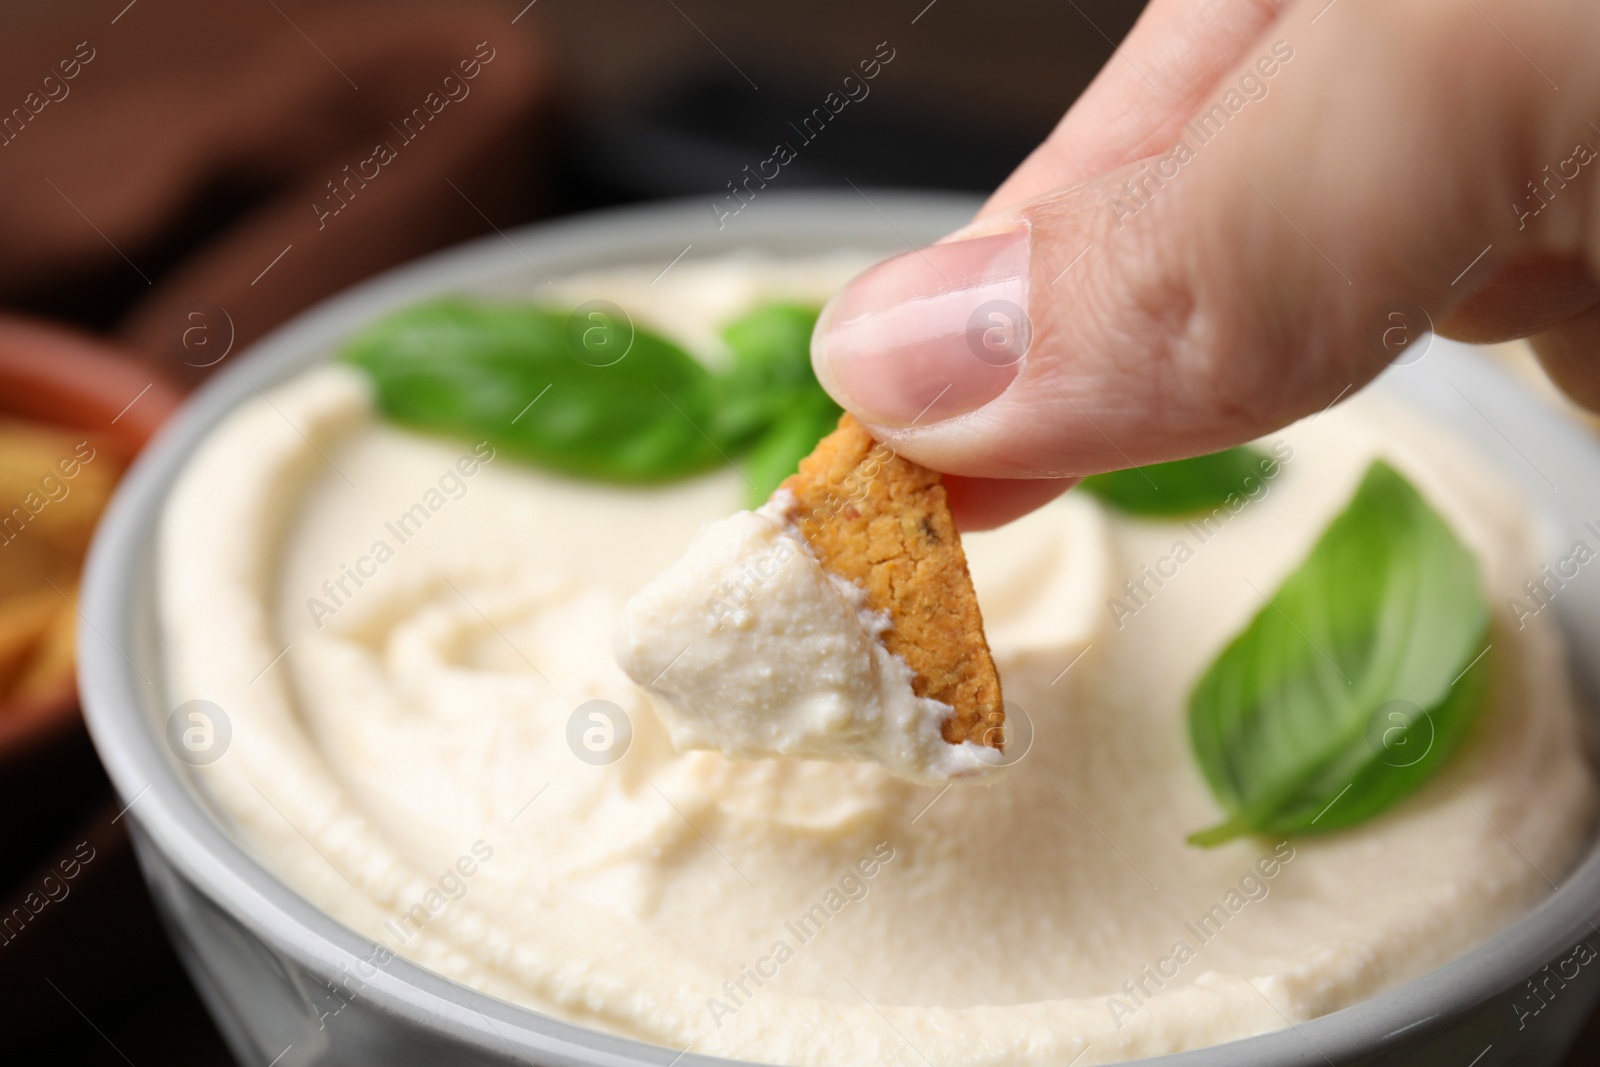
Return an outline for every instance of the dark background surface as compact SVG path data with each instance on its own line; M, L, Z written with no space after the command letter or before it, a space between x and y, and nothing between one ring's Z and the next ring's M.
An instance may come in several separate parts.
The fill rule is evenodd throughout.
M550 66L538 115L495 132L497 150L456 175L463 181L504 165L517 179L495 196L492 224L501 227L632 201L699 194L713 200L849 74L884 41L896 56L872 83L869 98L853 105L774 182L781 188L832 185L923 187L983 192L997 184L1049 130L1106 59L1143 6L1135 0L1026 0L778 3L725 0L547 0L473 4L490 31L530 43ZM139 881L116 800L81 735L24 777L0 772L0 812L6 826L0 880L5 910L82 841L97 851L69 894L0 950L0 1002L5 1004L0 1061L20 1063L228 1065L234 1063L165 941ZM173 196L160 232L130 232L111 254L85 230L85 253L0 278L0 305L122 337L146 359L181 374L144 309L153 296L183 286L186 264L263 213L290 179L269 167L237 167ZM143 0L84 4L68 18L39 0L0 10L0 102L21 99L38 77L27 63L6 61L6 39L41 42L38 55L88 36L100 47L99 69L117 69L116 34L126 32L136 52L171 47L174 62L204 63L212 44L196 3ZM418 231L405 256L491 229L489 219L462 211L448 188L438 187L438 213L456 212L449 227L425 228L415 206L393 207L381 225ZM123 116L107 127L134 154L159 140L159 127L205 108L204 94L189 94ZM396 9L454 11L448 4L335 5L247 0L269 24L310 20L331 7L349 7L378 30ZM364 35L358 20L346 36L306 41L302 57L312 70L346 66ZM0 211L0 247L22 260L32 203L61 208L30 186L13 208L23 221L9 229ZM21 173L20 148L35 149L43 134L0 153L0 189ZM1600 1027L1591 1022L1570 1064L1600 1063ZM318 292L283 296L252 329L259 332ZM387 264L380 258L328 275L327 292ZM287 129L315 128L324 117L309 109ZM88 165L116 171L116 157L91 151ZM410 60L402 54L376 63L402 69ZM115 205L80 212L86 223Z

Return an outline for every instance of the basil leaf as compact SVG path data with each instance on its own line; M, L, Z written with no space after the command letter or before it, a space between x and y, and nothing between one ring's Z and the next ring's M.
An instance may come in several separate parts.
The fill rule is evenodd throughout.
M816 383L808 348L819 309L785 302L761 306L727 325L723 335L734 357L728 370L713 375L678 346L638 328L625 354L601 367L573 352L568 312L525 304L486 304L444 298L404 310L377 323L347 344L343 358L368 372L380 409L389 419L421 429L488 440L512 457L578 476L625 483L665 481L703 472L747 449L752 506L759 505L834 426L842 412ZM626 340L602 317L583 334L586 355Z
M734 375L742 379L747 377L765 388L783 391L808 390L818 388L810 360L810 341L820 311L817 307L788 303L775 303L760 306L724 327L723 338L735 355Z
M376 323L349 343L343 356L370 375L380 410L391 420L422 429L486 440L516 458L582 477L621 482L656 482L698 473L722 462L717 443L707 437L718 401L714 377L677 345L639 328L625 357L608 366L595 366L577 357L567 345L567 312L520 304L488 304L444 298L405 309Z
M753 484L747 498L748 507L755 508L765 502L784 479L796 472L800 461L812 451L823 437L836 428L844 411L819 387L815 392L799 394L792 408L778 419L756 443L744 461L745 473Z
M1259 450L1246 446L1181 460L1095 475L1082 479L1078 488L1095 496L1107 504L1130 514L1147 517L1182 517L1207 511L1225 504L1230 495L1246 495L1252 480L1259 482L1263 476L1271 477L1278 462Z
M733 365L718 378L718 401L715 418L720 437L741 445L752 440L789 415L792 406L823 394L810 365L810 337L820 309L782 302L760 306L725 326L721 335L733 354Z
M1411 793L1443 764L1474 721L1487 695L1492 657L1485 655L1490 619L1474 558L1410 484L1386 462L1373 462L1350 504L1331 522L1306 559L1201 677L1190 696L1189 725L1192 748L1213 794L1230 815L1221 825L1191 835L1190 843L1211 846L1252 831L1273 836L1335 830L1372 818Z
M750 507L759 506L814 448L818 441L835 427L843 411L816 382L810 359L810 340L820 309L791 303L775 303L759 307L724 327L723 338L734 354L734 365L720 381L722 402L718 423L729 433L755 422L762 429L743 465L752 485L747 501Z

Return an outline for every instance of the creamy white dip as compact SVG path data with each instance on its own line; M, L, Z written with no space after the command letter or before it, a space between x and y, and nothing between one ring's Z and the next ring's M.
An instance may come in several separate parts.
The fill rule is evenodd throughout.
M788 518L795 498L781 488L766 505L707 524L695 537L684 554L624 605L613 642L618 663L632 680L653 693L677 749L712 749L736 758L769 757L871 761L908 780L935 783L997 771L1003 756L997 748L945 742L940 729L955 709L913 692L914 670L882 643L892 620L869 606L864 589L824 570Z
M160 600L172 702L212 700L230 717L232 747L197 773L249 846L293 887L380 946L319 1009L328 1027L392 951L511 1002L669 1047L784 1064L1088 1064L1203 1046L1324 1014L1425 971L1495 933L1545 892L1583 843L1595 797L1551 613L1516 622L1503 606L1539 568L1529 507L1468 445L1377 396L1360 396L1267 442L1286 458L1253 500L1204 524L1130 522L1074 494L1005 529L964 539L1005 694L1033 728L1031 748L993 788L919 786L871 764L680 753L646 695L611 659L620 606L684 551L698 527L737 511L745 483L730 469L663 489L627 490L559 479L469 443L431 440L383 424L355 372L321 367L238 409L199 450L170 500L161 537ZM1190 685L1306 551L1379 453L1409 477L1478 556L1495 615L1493 694L1470 739L1433 781L1390 813L1352 831L1288 841L1243 840L1205 851L1183 840L1220 817L1187 746L1184 709ZM751 260L680 264L652 287L650 269L565 283L559 300L612 299L718 360L714 326L766 294L821 298L860 265L847 258L788 264Z

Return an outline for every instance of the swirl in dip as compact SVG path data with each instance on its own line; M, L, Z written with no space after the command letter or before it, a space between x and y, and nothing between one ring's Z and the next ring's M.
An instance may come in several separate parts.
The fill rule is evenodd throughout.
M544 474L473 442L427 438L380 422L359 372L327 365L238 409L195 455L164 516L160 590L172 702L210 699L232 720L231 749L198 774L260 859L324 910L376 942L372 967L398 954L513 1003L667 1047L780 1064L1092 1064L1204 1046L1322 1015L1424 972L1494 934L1547 890L1583 843L1595 797L1555 620L1545 612L1521 627L1496 607L1492 693L1470 737L1433 780L1386 815L1342 833L1194 848L1184 838L1220 815L1187 746L1185 704L1195 679L1294 567L1379 454L1404 473L1479 559L1489 603L1502 606L1539 567L1528 506L1469 446L1381 397L1363 395L1262 443L1281 463L1242 506L1198 523L1131 521L1075 494L965 546L1011 713L1031 722L1033 742L994 785L918 786L870 764L677 753L647 697L612 661L613 630L623 603L684 551L699 526L739 510L746 485L734 469L655 489L624 489ZM857 256L787 262L748 258L681 264L653 285L650 270L615 270L546 289L553 303L609 298L714 364L718 325L765 298L821 299L863 264ZM363 991L354 972L326 1012Z

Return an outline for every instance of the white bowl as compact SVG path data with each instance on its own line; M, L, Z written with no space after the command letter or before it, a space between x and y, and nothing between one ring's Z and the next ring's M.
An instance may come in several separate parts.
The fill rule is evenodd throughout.
M510 1005L396 957L324 1028L318 1017L336 1005L329 983L370 956L373 945L308 902L250 857L163 742L167 706L155 621L155 539L166 496L196 445L237 405L331 355L350 331L391 310L442 292L506 291L538 280L531 264L551 276L613 265L668 263L690 246L695 258L744 248L797 257L853 248L888 255L934 239L968 220L976 203L939 194L853 193L768 194L721 230L701 200L616 210L543 224L450 249L340 294L271 334L193 397L126 477L99 531L86 571L79 662L83 704L96 745L125 804L139 858L172 938L237 1058L251 1064L667 1065L705 1067L728 1062L612 1036ZM1561 887L1494 939L1415 981L1299 1026L1218 1046L1142 1062L1163 1067L1279 1067L1351 1063L1555 1066L1600 993L1600 978L1584 973L1523 1029L1512 1006L1528 978L1600 931L1600 849L1594 845ZM1600 445L1485 357L1463 346L1435 339L1424 359L1387 371L1374 388L1395 394L1470 438L1536 501L1552 558L1561 554L1585 519L1600 515ZM1556 604L1578 665L1600 666L1600 586L1577 586ZM1593 674L1578 679L1582 692L1600 692Z

